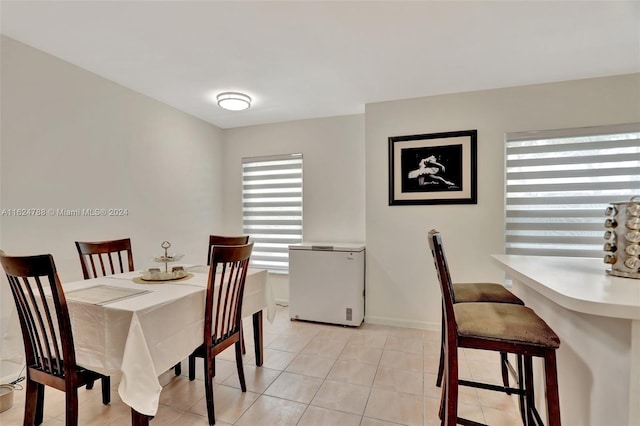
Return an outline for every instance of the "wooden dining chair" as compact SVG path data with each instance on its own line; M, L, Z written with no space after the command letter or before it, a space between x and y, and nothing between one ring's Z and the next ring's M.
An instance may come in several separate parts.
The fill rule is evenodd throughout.
M91 242L75 242L79 257L84 279L89 279L121 273L134 271L134 265L131 242L130 238L122 239ZM179 365L176 369L176 376L182 372Z
M209 240L208 252L207 259L207 265L210 265L212 248L217 245L217 246L234 245L241 245L249 243L249 235L236 236L232 236L210 235ZM240 336L242 348L242 353L245 354L246 352L246 348L244 338L244 332L241 324L241 334Z
M461 424L479 424L466 419L458 417L458 389L459 385L504 392L508 390L503 386L458 379L458 348L467 348L516 354L523 361L524 377L524 384L517 388L510 388L511 392L521 395L521 409L524 425L543 424L535 405L534 398L532 357L541 357L544 363L546 396L547 420L549 426L557 426L561 425L558 389L556 359L556 350L560 344L560 340L553 330L530 308L516 304L483 302L467 303L454 303L453 288L440 233L432 229L429 233L429 242L441 288L445 327L445 358L444 379L440 415L443 425L450 426Z
M195 368L195 358L199 357L204 359L206 401L208 417L210 425L215 424L214 400L213 394L215 370L215 356L230 346L235 344L236 365L242 392L246 392L246 386L242 361L240 335L242 316L242 304L247 271L253 243L231 246L214 246L212 250L205 305L205 310L203 343L189 357L190 371Z
M112 275L119 273L130 272L134 270L134 265L130 238L124 239L94 242L75 242L80 259L84 279L96 278L100 276ZM125 264L122 259L126 254L126 265L128 269L125 269ZM100 269L95 269L97 264Z
M66 392L66 426L78 425L78 388L92 383L96 380L102 379L103 403L109 404L109 378L100 374L77 365L75 355L74 342L68 309L64 293L51 255L12 257L0 252L0 261L7 276L10 288L16 305L24 343L26 362L26 386L24 420L24 425L40 425L43 419L45 385Z

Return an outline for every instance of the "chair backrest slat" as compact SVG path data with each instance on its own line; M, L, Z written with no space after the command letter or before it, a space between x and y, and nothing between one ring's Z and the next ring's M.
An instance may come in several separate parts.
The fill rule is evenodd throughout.
M111 275L118 273L134 271L133 258L130 239L125 239L95 242L75 242L76 245L85 279L95 278L101 276ZM126 252L127 264L128 269L125 269L125 264L122 257ZM96 263L99 263L101 275L99 275L96 269ZM114 262L114 256L117 256L117 262ZM105 268L107 260L109 269Z
M212 262L209 275L205 308L205 342L211 341L213 345L240 331L242 302L247 271L253 243L240 245L226 246L214 246L212 250Z
M119 266L120 270L120 271L124 272L124 270L122 258L122 252L120 251L117 252ZM113 271L113 266L112 269Z

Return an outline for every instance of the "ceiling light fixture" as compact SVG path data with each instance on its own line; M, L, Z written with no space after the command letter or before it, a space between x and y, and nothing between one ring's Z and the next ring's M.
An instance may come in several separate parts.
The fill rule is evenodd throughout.
M251 98L247 95L241 93L235 92L224 92L217 95L217 102L220 107L227 110L235 111L239 111L248 109L251 105Z

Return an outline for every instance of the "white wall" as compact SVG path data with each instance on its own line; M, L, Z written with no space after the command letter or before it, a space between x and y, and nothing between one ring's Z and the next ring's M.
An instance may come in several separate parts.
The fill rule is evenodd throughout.
M242 233L242 181L241 158L246 157L293 153L299 152L303 154L303 238L307 241L361 242L365 240L365 220L364 121L363 114L337 117L296 121L224 130L224 203L225 233ZM286 276L276 276L272 274L271 279L274 286L274 295L277 300L288 301L288 280Z
M222 131L216 127L63 61L3 36L1 40L2 105L0 173L1 183L0 209L28 208L59 209L96 208L121 208L129 210L127 215L118 217L24 217L2 216L0 220L1 234L0 247L10 254L53 253L62 281L83 278L74 242L131 237L136 268L141 269L153 265L152 257L162 253L160 246L163 240L170 240L176 252L185 254L185 262L205 262L208 233L218 229L222 221ZM2 312L3 320L12 301L6 290L6 276L2 286Z
M367 253L367 321L426 328L439 329L440 315L440 293L426 238L428 229L435 228L442 231L453 281L502 281L503 275L490 261L490 253L503 253L504 193L504 136L505 132L566 128L633 122L640 121L640 74L438 96L366 105L366 231ZM478 129L478 205L388 206L388 137L470 129Z

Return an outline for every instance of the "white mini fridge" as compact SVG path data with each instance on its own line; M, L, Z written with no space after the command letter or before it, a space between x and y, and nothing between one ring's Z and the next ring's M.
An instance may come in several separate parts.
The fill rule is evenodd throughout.
M289 313L291 319L355 326L359 326L364 321L365 307L365 246L361 243L304 243L289 246Z

